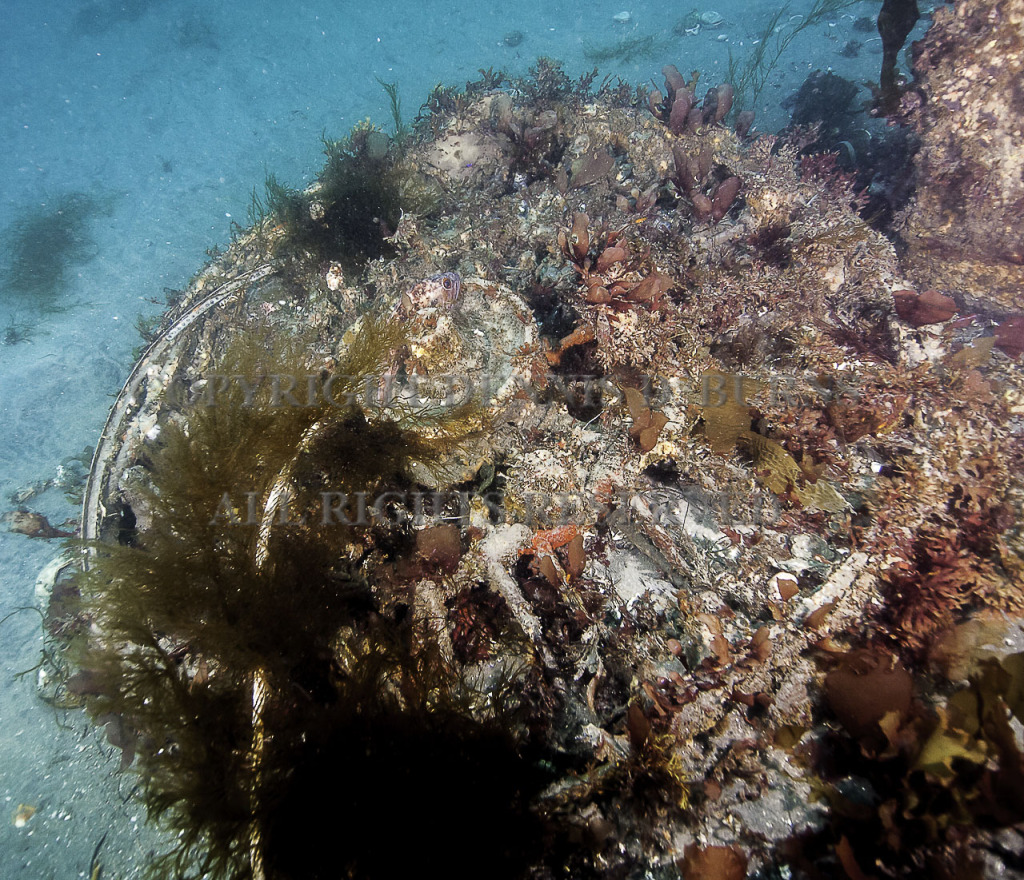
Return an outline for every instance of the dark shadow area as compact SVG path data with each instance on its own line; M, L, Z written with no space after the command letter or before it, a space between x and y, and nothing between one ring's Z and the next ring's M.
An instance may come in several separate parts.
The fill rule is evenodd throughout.
M3 286L3 300L17 307L27 307L38 314L59 311L68 306L62 292L74 270L95 257L97 250L90 228L96 217L109 213L107 200L87 192L69 191L42 202L23 206L13 221L0 236L6 256L0 274Z

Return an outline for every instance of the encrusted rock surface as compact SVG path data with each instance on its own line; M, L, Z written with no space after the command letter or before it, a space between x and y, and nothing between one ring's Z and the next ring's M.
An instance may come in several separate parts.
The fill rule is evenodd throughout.
M916 195L900 229L910 249L906 259L909 275L920 285L962 294L964 299L1000 310L1024 310L1024 149L1024 3L1019 0L962 0L936 9L932 26L913 49L915 84L903 98L902 114L922 137L917 162Z

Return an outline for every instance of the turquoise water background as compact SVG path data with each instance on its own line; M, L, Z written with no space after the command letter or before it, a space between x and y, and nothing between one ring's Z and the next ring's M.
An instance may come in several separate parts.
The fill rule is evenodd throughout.
M245 226L251 191L271 172L293 187L308 184L320 166L321 134L339 138L364 117L390 129L390 104L378 80L397 82L407 122L437 83L461 85L486 67L524 75L540 54L560 59L573 78L595 67L595 53L648 37L646 52L600 64L601 73L661 85L660 67L673 62L685 73L697 68L708 85L724 81L730 48L737 60L749 52L775 5L724 0L711 7L724 17L723 27L676 36L671 29L692 7L626 0L561 3L328 2L324 0L291 3L167 0L17 3L3 0L5 27L0 33L0 338L0 467L0 511L14 510L13 491L54 477L61 461L95 442L111 400L131 368L136 318L160 313L167 288L181 288L204 262L207 249L227 244L232 220ZM10 615L0 627L0 880L42 880L85 877L99 841L105 879L134 877L160 839L147 828L131 772L119 772L120 755L79 712L56 712L36 697L34 672L42 647L39 615L30 610L38 571L61 550L59 544L0 531L0 619ZM775 69L757 110L760 131L777 130L788 118L779 105L813 69L829 69L855 80L876 79L881 50L876 34L854 32L854 17L878 15L879 2L861 2L801 36ZM88 206L70 262L40 259L39 272L51 274L54 311L42 313L12 279L13 233L34 216L51 216L61 206ZM60 491L53 488L27 503L57 525L78 514ZM34 806L36 813L21 829L12 820L20 804ZM858 58L843 57L839 51L851 37L864 43ZM786 18L809 8L808 0L797 0Z

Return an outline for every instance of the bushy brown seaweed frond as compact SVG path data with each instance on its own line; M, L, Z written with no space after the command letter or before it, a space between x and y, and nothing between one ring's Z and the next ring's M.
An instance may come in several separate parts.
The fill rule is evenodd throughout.
M525 779L513 740L489 721L474 721L466 707L479 701L474 689L448 673L436 651L411 639L411 620L380 614L360 564L363 554L390 532L387 521L326 520L323 493L373 498L408 485L411 464L438 469L483 423L476 403L440 410L337 404L388 370L406 332L400 323L368 314L336 362L334 395L307 406L272 405L236 382L214 399L189 411L188 423L169 422L151 462L147 527L137 535L137 545L98 545L79 584L93 631L80 653L92 713L138 734L137 751L144 800L152 817L177 833L176 847L152 867L182 877L246 878L261 848L278 877L321 877L331 837L299 844L289 819L327 774L338 786L352 785L352 766L362 767L362 797L373 799L380 784L389 792L423 761L455 762L475 747L495 763L507 758L507 780L513 788ZM304 375L310 367L301 341L262 331L241 333L211 369L211 383L219 376L246 377L250 388L269 375ZM408 739L428 732L434 737L431 757L418 750L411 770L394 761ZM366 854L351 844L337 863L362 864ZM256 681L266 688L266 704L255 721ZM254 751L256 723L272 746ZM280 488L286 488L284 508L269 506ZM379 762L366 757L371 744L384 749ZM338 656L358 659L350 669L339 666ZM387 781L390 766L400 776Z
M958 485L954 487L944 512L936 515L915 535L908 557L895 564L886 575L886 608L883 614L891 633L909 656L921 657L941 634L963 620L970 611L986 607L1018 612L1024 609L1024 595L1005 590L1006 578L1000 571L999 547L1001 534L1016 522L1009 508L997 500L991 491L977 486Z

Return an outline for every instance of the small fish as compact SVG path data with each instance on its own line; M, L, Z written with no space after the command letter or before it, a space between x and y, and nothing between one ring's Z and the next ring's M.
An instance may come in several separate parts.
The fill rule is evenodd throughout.
M33 816L36 812L36 807L26 804L19 804L17 809L14 814L13 823L16 828L23 828Z

